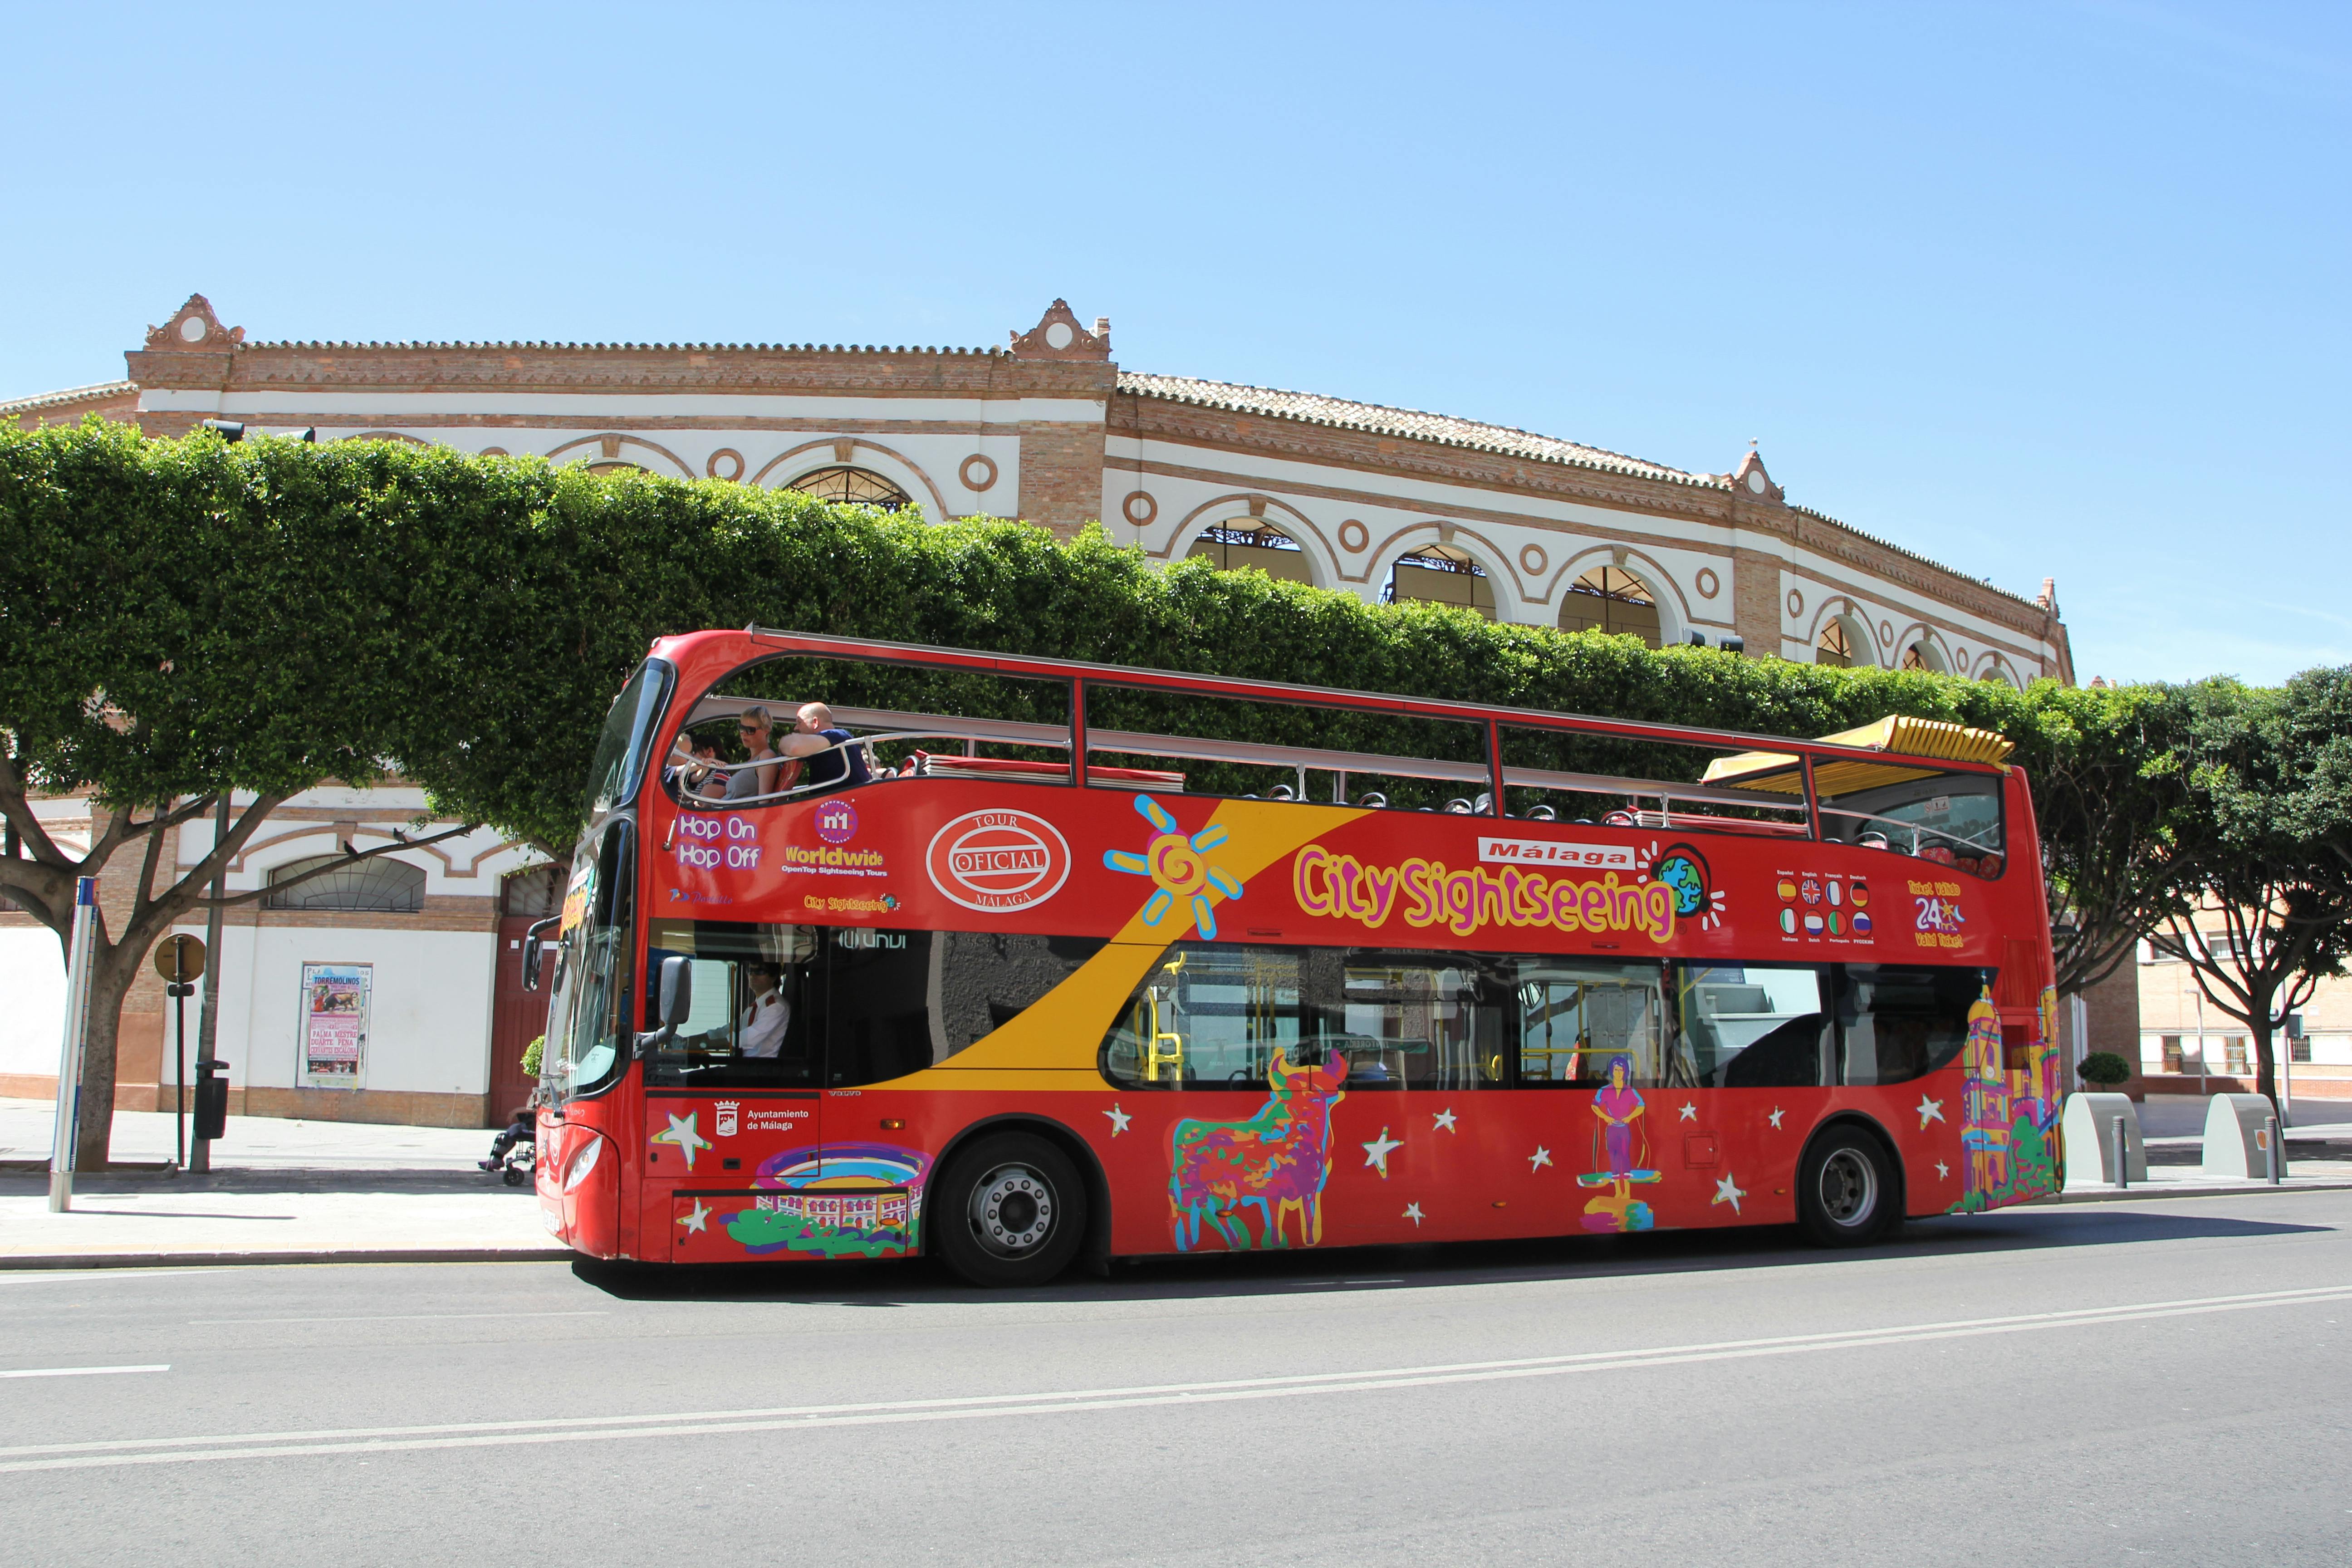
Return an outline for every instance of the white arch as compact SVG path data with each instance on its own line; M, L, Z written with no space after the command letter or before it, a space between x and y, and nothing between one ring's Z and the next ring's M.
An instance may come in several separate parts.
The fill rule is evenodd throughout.
M1271 526L1298 545L1313 586L1329 588L1339 580L1338 563L1322 536L1296 508L1265 497L1239 494L1204 503L1183 520L1170 538L1165 559L1171 563L1181 560L1206 529L1218 526ZM1263 510L1252 512L1254 502Z
M1979 658L1976 673L1978 679L1995 679L2002 681L2015 689L2022 690L2026 682L2018 672L2012 660L2000 653L1988 651Z
M1949 674L1953 672L1954 661L1939 633L1933 627L1923 622L1916 622L1898 637L1890 654L1893 668L1900 668L1905 653L1916 644L1921 648L1924 662L1931 672Z
M1485 572L1497 622L1526 624L1528 607L1505 551L1459 525L1444 525L1433 521L1402 528L1381 542L1373 557L1373 568L1364 583L1366 599L1375 604L1401 558L1432 545L1444 545L1467 554Z
M1853 599L1840 597L1825 600L1816 616L1807 641L1808 649L1819 649L1821 636L1832 620L1841 623L1845 630L1850 650L1857 656L1851 660L1854 668L1884 668L1880 645L1865 612Z
M894 450L862 438L843 437L814 440L772 454L755 468L747 453L747 469L754 484L770 490L788 488L797 479L820 468L845 467L866 469L890 481L933 523L949 521L951 517L941 490L920 468ZM852 442L852 449L845 462L837 453L842 441Z
M1602 565L1612 566L1636 578L1649 594L1659 613L1661 647L1685 644L1692 627L1686 599L1681 587L1655 559L1642 552L1615 544L1588 547L1569 559L1554 577L1550 595L1551 625L1557 626L1566 606L1566 595L1580 576Z
M611 431L575 439L557 446L544 455L552 466L592 465L604 462L625 462L666 477L690 479L699 477L676 454L657 444L625 432ZM608 439L614 444L614 456L604 456L604 444Z

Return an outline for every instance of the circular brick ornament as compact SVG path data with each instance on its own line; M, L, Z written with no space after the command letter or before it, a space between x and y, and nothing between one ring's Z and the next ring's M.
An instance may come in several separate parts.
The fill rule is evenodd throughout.
M713 453L708 461L706 470L709 477L727 481L738 480L742 477L746 467L745 460L740 453L730 448L720 448Z
M1129 493L1122 503L1121 512L1130 523L1139 527L1147 525L1156 519L1158 511L1157 500L1148 492L1139 489Z
M1712 569L1703 568L1696 574L1695 584L1699 595L1704 598L1712 599L1717 596L1720 589L1720 578Z
M1347 519L1339 526L1338 536L1342 547L1352 553L1363 552L1369 545L1369 531L1360 520Z
M1521 549L1518 559L1522 569L1531 574L1543 573L1548 562L1548 557L1545 552L1538 544L1529 543Z
M1791 588L1787 595L1787 610L1790 616L1796 617L1801 614L1803 606L1803 597L1800 591Z
M963 459L959 470L960 477L965 488L973 492L983 492L992 487L998 477L998 466L985 455L975 453Z

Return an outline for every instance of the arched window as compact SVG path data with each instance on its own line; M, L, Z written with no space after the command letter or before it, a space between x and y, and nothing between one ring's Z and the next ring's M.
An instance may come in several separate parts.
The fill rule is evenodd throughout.
M501 915L544 918L560 910L566 885L566 866L550 863L513 874L505 879L500 889Z
M1584 572L1570 586L1563 600L1559 624L1564 632L1593 631L1638 637L1649 647L1659 647L1662 639L1659 612L1653 594L1638 577L1612 564Z
M1382 595L1382 603L1426 602L1446 605L1469 610L1489 620L1496 618L1495 602L1486 572L1465 552L1453 546L1433 545L1400 558L1392 568Z
M910 504L910 498L892 482L866 469L843 466L818 468L793 480L788 487L830 502L872 506L884 510L898 510Z
M1238 521L1204 529L1187 552L1186 559L1205 559L1223 571L1253 568L1285 580L1312 583L1303 546L1278 529L1249 520Z
M1854 651L1846 624L1842 618L1833 617L1822 626L1814 652L1813 662L1818 665L1849 668L1854 664Z
M263 901L268 910L308 911L326 910L416 914L422 910L426 879L425 870L385 857L353 862L285 889L269 891ZM322 856L297 860L271 869L268 879L273 889L316 868L343 861L344 856Z
M1900 664L1901 669L1941 673L1947 672L1947 666L1940 653L1923 638L1906 647Z

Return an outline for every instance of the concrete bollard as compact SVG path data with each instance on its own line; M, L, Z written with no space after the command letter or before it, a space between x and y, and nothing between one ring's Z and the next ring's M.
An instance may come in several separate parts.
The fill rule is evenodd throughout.
M2062 1114L2061 1129L2070 1184L2093 1183L2121 1187L2147 1180L2146 1154L2134 1103L2123 1094L2078 1091L2068 1096Z
M2279 1160L2273 1110L2267 1098L2255 1094L2221 1094L2210 1097L2203 1142L2201 1171L2206 1176L2253 1180L2271 1178Z

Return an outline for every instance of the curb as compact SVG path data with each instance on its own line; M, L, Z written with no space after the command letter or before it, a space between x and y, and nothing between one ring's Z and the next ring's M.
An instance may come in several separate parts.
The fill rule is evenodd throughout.
M304 1264L550 1262L583 1256L567 1247L538 1248L448 1248L318 1251L127 1253L90 1255L34 1255L0 1257L0 1272L41 1270L142 1268L300 1265Z
M2352 1180L2292 1181L2276 1185L2264 1182L2212 1186L2186 1187L2170 1184L2136 1184L2129 1188L2063 1193L2035 1201L2039 1204L2075 1204L2126 1202L2305 1192L2352 1192Z

